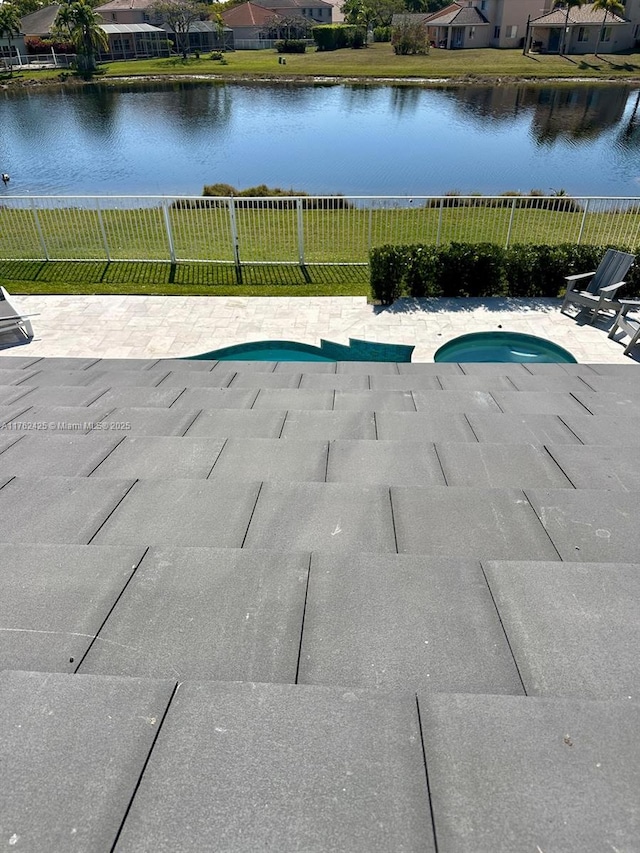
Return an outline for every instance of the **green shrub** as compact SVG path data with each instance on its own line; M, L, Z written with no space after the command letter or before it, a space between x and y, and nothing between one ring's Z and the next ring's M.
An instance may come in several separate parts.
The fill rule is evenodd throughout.
M439 284L443 296L457 297L506 295L507 287L505 272L505 250L500 246L490 243L467 244L463 243L453 243L442 249Z
M358 27L354 25L342 24L328 24L313 27L312 34L317 47L318 51L329 51L349 47L353 44L354 37Z
M391 42L391 26L379 26L374 28L373 32L374 42Z
M370 253L371 284L373 296L386 304L401 296L426 297L510 296L515 297L558 297L564 293L566 285L564 276L595 270L608 246L565 244L551 245L515 244L505 249L497 245L486 243L473 244L453 243L442 248L431 245L385 246L372 249ZM631 298L640 295L640 255L627 276L627 283L620 296Z
M306 50L306 43L304 40L296 39L286 39L275 42L275 48L279 54L303 54Z
M384 305L391 304L396 299L403 295L403 287L407 264L411 247L385 245L371 250L370 255L370 271L372 292L375 298L379 299Z

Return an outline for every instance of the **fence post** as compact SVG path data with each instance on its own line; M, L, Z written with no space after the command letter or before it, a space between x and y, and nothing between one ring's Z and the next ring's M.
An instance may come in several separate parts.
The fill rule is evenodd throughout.
M168 201L164 200L162 206L165 224L167 234L171 265L175 267L176 261L175 248L173 238L169 213Z
M35 205L35 199L31 199L31 205L35 223L36 228L40 242L43 253L46 261L50 261L50 259L41 226L39 218L37 209Z
M439 215L438 222L438 226L436 240L436 247L440 246L441 237L441 233L443 213L444 198L441 197L440 200Z
M586 218L590 203L591 199L587 199L585 205L582 219L579 234L577 240L577 244L580 244L582 239Z
M96 197L96 206L98 219L103 241L106 257L107 262L110 264L111 260L106 231L104 225L102 213L100 206L100 199Z
M372 223L373 205L370 199L369 213L368 222L368 253L370 253L372 246Z
M299 196L296 200L297 224L298 246L299 263L303 276L308 283L310 283L310 277L305 264L304 249L303 213L303 200Z
M514 197L512 201L511 210L508 228L506 240L506 244L505 248L509 248L513 221L516 203L516 198Z
M242 285L242 271L239 248L239 239L237 227L236 214L234 198L230 197L228 200L229 204L229 214L235 265L237 283Z

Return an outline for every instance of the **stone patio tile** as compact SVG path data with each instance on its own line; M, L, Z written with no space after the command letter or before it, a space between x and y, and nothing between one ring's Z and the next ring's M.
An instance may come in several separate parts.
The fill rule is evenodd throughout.
M398 371L401 375L437 376L454 374L459 375L463 373L462 369L458 363L426 363L417 361L410 363L400 363L397 365Z
M509 378L518 391L531 392L543 391L548 392L591 392L594 390L590 385L589 379L581 376L557 375L514 375Z
M246 850L298 850L310 853L349 849L350 853L386 853L390 850L434 852L434 848L415 698L292 685L241 684L194 682L179 686L117 844L117 852L157 853L161 851Z
M203 547L240 547L243 543L259 490L258 483L182 479L184 480L146 480L137 482L127 497L110 516L92 541L96 544L168 545ZM107 486L116 481L95 478L86 482Z
M631 492L619 492L584 489L572 490L527 489L526 495L563 560L574 562L635 562L640 552L640 530L637 523L638 515L637 493ZM514 558L525 559L521 553ZM546 559L541 554L539 559Z
M9 367L0 367L0 386L9 386L18 385L21 383L29 384L29 380L35 376L40 372L35 367L31 369L27 370L19 368L12 369Z
M161 387L180 388L227 388L236 374L225 364L222 370L211 369L207 370L187 370L186 368L178 370L174 370L166 375L161 384ZM205 364L208 362L193 362L197 364ZM215 362L209 362L210 365Z
M300 661L299 682L387 690L428 690L473 693L523 693L522 685L480 565L477 561L432 558L402 555L334 555L316 554L312 561Z
M506 453L503 445L490 443L469 444L445 443L436 443L436 452L442 466L446 483L450 486L464 486L474 488L525 488L530 487L573 488L572 482L568 479L553 458L542 446L530 444L513 444Z
M339 412L313 411L298 411L292 410L287 413L281 435L281 439L324 439L328 440L343 439L353 439L374 440L376 436L376 426L374 412L357 412L343 411Z
M518 363L507 363L481 362L476 363L470 362L460 363L461 372L467 375L471 375L488 377L525 375L527 371L525 365Z
M442 388L446 391L475 391L490 392L496 390L508 390L513 391L516 387L511 376L507 375L475 374L466 375L458 374L445 374L438 378Z
M202 410L192 422L188 430L188 436L194 436L227 438L231 436L238 438L278 438L281 433L286 413L274 411L258 411L241 409Z
M0 760L3 776L0 798L5 844L28 850L110 850L113 846L174 689L174 682L80 676L54 673L4 672L0 674Z
M423 554L427 556L450 557L466 557L478 559L559 559L558 554L523 492L516 489L478 489L436 486L428 487L392 487L390 491L399 553ZM557 494L564 495L566 491L572 496L576 493L569 490L556 490Z
M310 555L244 551L227 549L158 547L150 549L81 666L80 673L233 681L294 682L296 678Z
M128 548L100 548L84 545L29 545L21 543L3 544L0 549L0 669L74 672L142 557L145 550Z
M321 550L346 553L368 552L379 553L396 551L395 537L388 488L376 486L364 487L350 484L305 482L301 483L265 483L262 488L243 547L254 549L271 549L293 551Z
M305 374L335 374L337 370L337 362L278 362L275 369L276 373L293 373L301 372Z
M374 485L445 485L446 482L433 444L415 442L338 440L330 443L328 461L326 472L327 482L339 482Z
M393 374L394 375L399 372L397 364L380 362L376 363L370 362L337 362L337 374L363 375L376 376Z
M573 696L588 698L626 698L640 694L640 677L637 664L637 652L640 639L640 614L638 608L640 593L640 565L540 562L489 562L483 566L528 695Z
M508 696L449 695L420 692L419 697L420 716L439 853L512 853L516 850L598 853L608 848L633 849L637 839L637 790L638 786L640 706L639 702L597 701Z
M438 376L429 374L411 373L413 374L389 375L375 375L371 377L371 389L374 391L384 391L393 390L406 392L416 390L441 390L442 386Z

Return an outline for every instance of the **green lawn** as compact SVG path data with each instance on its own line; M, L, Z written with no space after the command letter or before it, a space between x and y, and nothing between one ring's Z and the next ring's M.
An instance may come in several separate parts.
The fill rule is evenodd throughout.
M395 56L389 44L379 43L360 50L347 49L319 53L312 49L303 55L286 55L286 65L279 64L276 50L233 52L226 54L226 66L207 58L205 53L199 60L191 56L186 63L176 58L105 63L102 67L103 79L122 77L209 74L224 78L246 78L259 77L303 79L309 77L384 78L469 79L498 78L521 79L602 78L615 79L640 78L640 50L606 58L589 55L571 58L554 55L531 54L525 58L520 50L487 49L452 51L433 49L428 56ZM42 80L59 78L59 72L42 71L16 74L17 79L32 78Z
M0 261L0 283L12 294L120 294L143 295L220 296L370 296L368 267L315 266L306 271L310 281L306 280L298 266L243 266L243 283L238 285L233 266L218 264L186 263L173 266L163 263Z

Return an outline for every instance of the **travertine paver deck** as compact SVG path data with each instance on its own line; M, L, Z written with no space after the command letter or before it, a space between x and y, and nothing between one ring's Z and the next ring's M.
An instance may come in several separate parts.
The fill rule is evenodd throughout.
M512 300L495 298L481 299L402 299L388 307L369 305L364 297L288 297L284 298L141 296L44 296L19 296L17 305L23 313L38 315L32 319L36 337L29 345L4 349L2 354L115 358L152 358L194 355L238 343L269 339L292 340L317 345L322 337L343 344L351 337L389 343L414 344L413 361L433 361L434 352L446 341L465 333L503 329L542 336L570 350L579 362L601 363L608 362L630 363L631 359L623 354L623 344L609 340L606 333L611 321L601 320L597 328L559 313L560 300L548 299Z

